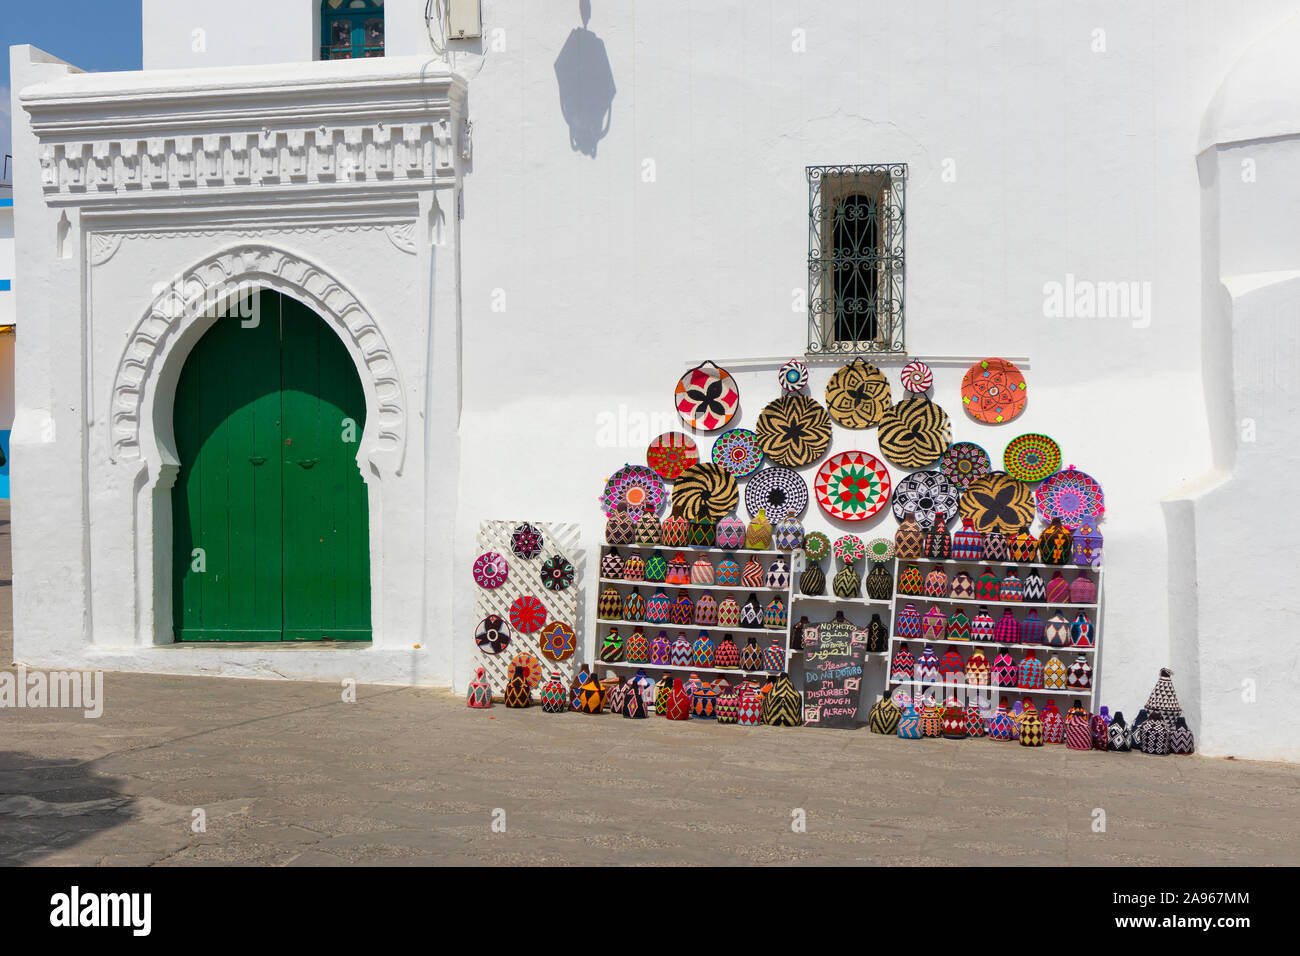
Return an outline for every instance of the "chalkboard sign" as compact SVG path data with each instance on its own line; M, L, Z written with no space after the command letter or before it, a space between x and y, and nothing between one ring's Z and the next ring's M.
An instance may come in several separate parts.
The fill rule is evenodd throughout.
M867 642L867 632L851 626L836 626L847 622L830 622L805 629L803 653L804 703L804 723L808 726L851 728L860 723L858 708Z

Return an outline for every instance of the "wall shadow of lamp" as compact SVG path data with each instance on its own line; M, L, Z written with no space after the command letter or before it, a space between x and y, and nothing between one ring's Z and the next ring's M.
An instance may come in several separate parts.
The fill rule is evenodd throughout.
M571 31L554 65L559 91L562 114L569 127L571 149L595 158L598 141L609 132L613 101L616 89L604 42L593 32L587 29L591 14L590 0L580 0L579 7L584 26Z

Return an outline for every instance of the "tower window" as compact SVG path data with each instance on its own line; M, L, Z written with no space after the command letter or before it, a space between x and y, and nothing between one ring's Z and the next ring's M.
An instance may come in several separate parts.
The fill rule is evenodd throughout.
M321 59L343 59L384 56L384 0L321 0Z

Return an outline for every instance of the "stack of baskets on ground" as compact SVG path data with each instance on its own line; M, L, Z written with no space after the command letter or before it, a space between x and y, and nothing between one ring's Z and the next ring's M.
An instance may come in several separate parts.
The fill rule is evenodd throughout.
M711 720L720 724L786 726L802 726L802 698L787 673L769 675L763 682L748 676L733 686L723 677L708 683L692 673L687 680L666 675L656 683L641 670L624 683L613 677L601 679L590 666L582 665L572 683L566 686L558 672L553 672L543 684L531 667L518 664L512 666L504 696L507 708L526 708L538 703L545 713L577 712L588 714L612 713L632 720L658 716L673 720ZM491 693L481 669L470 685L466 704L473 709L491 707ZM539 695L534 699L533 690L540 683Z
M1101 707L1098 714L1090 714L1077 699L1063 716L1051 699L1040 713L1029 698L1010 708L1004 696L993 712L989 703L974 700L964 706L954 697L942 704L932 698L917 703L909 693L899 691L895 699L883 696L872 708L867 719L872 732L908 739L935 738L959 739L987 737L994 740L1014 740L1027 747L1064 743L1071 750L1132 751L1155 755L1191 755L1194 751L1194 736L1183 715L1172 682L1172 670L1164 667L1145 707L1141 709L1130 727L1120 711L1111 716L1107 707Z

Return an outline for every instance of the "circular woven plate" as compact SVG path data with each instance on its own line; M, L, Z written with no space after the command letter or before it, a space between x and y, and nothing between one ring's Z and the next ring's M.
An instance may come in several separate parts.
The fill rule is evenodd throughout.
M917 360L908 363L902 370L900 375L901 383L905 391L916 394L923 394L933 386L933 374L931 368L925 363Z
M530 595L525 595L515 600L509 610L511 626L517 631L527 634L535 633L543 626L547 617L547 611L545 605L535 597Z
M539 637L540 649L543 656L552 661L560 662L568 659L576 653L576 634L566 622L554 621L544 627Z
M574 584L575 570L573 566L566 558L557 554L547 560L542 566L540 572L543 586L548 590L555 591L562 591Z
M1034 517L1034 495L1029 486L1012 478L1006 472L992 472L972 483L962 495L959 512L963 518L970 518L976 530L982 533L988 532L1005 533L1017 532L1031 524Z
M658 514L665 501L665 491L663 481L660 476L646 466L628 464L614 473L606 482L602 501L606 517L611 517L624 507L635 519L645 512Z
M921 397L902 401L888 410L880 422L878 431L880 450L889 461L904 468L923 468L935 464L951 443L951 425L948 414L938 405Z
M675 481L686 469L699 462L698 448L694 439L682 432L667 432L654 439L647 448L647 464L662 480L670 482Z
M512 533L511 542L511 549L513 554L520 559L530 560L536 557L541 551L543 547L543 537L540 531L530 523L525 522L517 527Z
M946 477L960 490L967 488L973 481L990 473L991 469L991 461L987 452L980 445L970 442L957 442L944 451L939 460L939 470Z
M869 540L866 550L867 556L874 561L885 561L893 558L895 551L895 545L892 539L880 537Z
M931 530L936 520L945 523L959 512L959 492L945 476L935 470L911 473L900 480L894 492L892 503L893 514L901 523L908 513L912 514L923 530Z
M807 558L814 561L819 561L825 558L831 552L831 542L827 535L820 531L815 531L806 535L804 541L804 551Z
M723 518L734 510L739 500L739 491L735 478L728 470L717 464L703 463L691 467L675 482L672 497L673 512L691 520L707 515L716 520Z
M873 516L888 502L892 483L887 467L873 455L862 451L847 451L831 457L819 468L814 480L814 492L822 509L832 517L848 521L864 520Z
M971 366L965 374L961 387L962 400L968 414L976 420L988 424L1004 424L1016 418L1025 408L1027 397L1027 386L1022 373L1013 363L1001 358L988 358Z
M737 383L730 373L711 362L705 362L685 374L679 381L675 391L674 402L680 416L687 425L700 431L712 431L725 427L735 415L739 406L739 391Z
M1038 488L1036 494L1038 512L1047 522L1059 517L1067 528L1075 531L1085 516L1091 516L1099 520L1105 515L1104 492L1099 483L1089 475L1070 466L1067 470L1058 472L1045 480Z
M808 387L809 377L809 371L807 365L798 359L791 359L782 366L778 373L779 384L783 391L790 392L799 392Z
M481 621L475 633L475 643L483 653L495 655L502 653L510 644L512 636L510 625L498 615L490 614Z
M1040 481L1049 477L1060 469L1061 455L1059 445L1048 436L1036 433L1027 433L1017 437L1008 444L1004 452L1004 467L1008 474L1016 480L1029 482Z
M721 466L739 478L750 474L762 465L764 454L758 443L756 433L750 429L736 428L724 432L715 439L712 449L711 457L714 463Z
M485 589L495 589L505 582L508 577L509 569L508 562L500 555L494 552L487 552L480 555L473 565L473 571L475 582Z
M812 464L826 453L831 443L831 419L825 408L808 396L801 394L789 394L778 398L768 404L759 415L757 423L757 440L765 455L777 464L794 468Z
M755 473L748 481L745 494L745 506L751 518L756 517L760 510L765 510L768 521L774 524L787 515L798 517L803 514L808 502L808 490L806 482L798 473L789 468L777 466L763 469Z
M861 560L865 553L865 546L861 538L853 534L845 534L835 540L833 548L836 558L847 564L851 564Z
M867 428L877 425L891 405L892 397L887 379L877 368L861 359L855 359L834 373L828 382L826 393L826 400L830 415L843 427L858 429Z
M541 681L543 676L541 661L534 655L526 651L515 655L510 662L512 668L517 667L522 668L524 677L531 689L536 687Z

